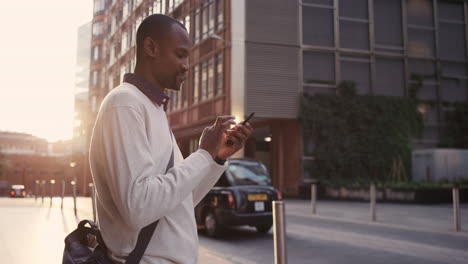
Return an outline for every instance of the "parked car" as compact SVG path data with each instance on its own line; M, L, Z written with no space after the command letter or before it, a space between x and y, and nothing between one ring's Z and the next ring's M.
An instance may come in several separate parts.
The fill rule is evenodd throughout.
M10 197L26 197L26 191L24 185L12 185L10 191Z
M204 198L195 208L195 215L198 228L203 228L208 236L215 237L219 236L225 227L232 226L248 225L256 228L258 232L267 233L271 228L273 223L272 216L272 200L282 200L282 196L280 192L272 186L268 172L264 164L257 160L245 159L227 159L228 165L226 170L215 185Z

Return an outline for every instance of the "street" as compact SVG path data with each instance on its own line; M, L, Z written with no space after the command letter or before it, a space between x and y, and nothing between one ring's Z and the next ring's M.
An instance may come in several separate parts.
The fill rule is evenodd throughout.
M377 223L369 222L370 217L367 203L353 202L318 201L317 215L311 216L309 202L304 200L286 200L287 254L289 263L449 263L468 263L468 231L455 232L453 226L452 209L449 204L437 205L417 205L377 204ZM54 198L52 208L50 206L50 198L45 198L43 205L40 199L28 198L22 199L0 198L0 212L2 216L0 234L0 256L2 263L18 264L27 263L60 263L62 255L64 237L75 228L79 219L87 218L92 219L91 200L87 198L78 198L78 218L74 218L72 198L66 197L63 212L60 208L60 198ZM240 263L244 264L255 263L274 263L273 246L273 233L263 234L257 233L254 228L246 227L228 229L221 239L212 239L205 236L200 231L200 252L199 263ZM468 205L462 204L461 209L462 228L468 229Z

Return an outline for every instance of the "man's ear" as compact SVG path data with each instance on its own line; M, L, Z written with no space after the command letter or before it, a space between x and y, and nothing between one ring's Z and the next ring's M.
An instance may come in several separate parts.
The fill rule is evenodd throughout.
M159 54L159 48L156 42L150 37L146 37L143 42L144 50L145 54L150 57L157 57Z

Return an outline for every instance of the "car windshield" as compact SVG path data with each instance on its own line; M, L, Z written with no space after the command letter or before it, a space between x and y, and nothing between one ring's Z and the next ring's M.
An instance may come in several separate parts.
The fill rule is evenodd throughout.
M229 172L233 177L234 185L271 185L271 184L266 167L262 164L255 162L237 162L235 163L230 163L227 168Z

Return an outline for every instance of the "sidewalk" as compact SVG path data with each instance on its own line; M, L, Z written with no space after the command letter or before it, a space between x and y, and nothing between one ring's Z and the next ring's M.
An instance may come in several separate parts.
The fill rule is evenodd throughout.
M217 254L217 253L201 247L199 247L199 253L198 264L209 264L213 263L220 264L231 264L233 263L225 259L221 256ZM77 213L79 219L93 219L92 210L92 203L90 197L77 197L77 209L78 207ZM67 203L67 208L73 209L73 203L69 201ZM69 196L68 200L73 200ZM47 202L51 200L47 199ZM54 203L58 203L55 200ZM44 203L48 205L48 203Z
M435 232L450 232L455 234L452 204L439 204L431 205L409 204L383 203L377 203L376 208L377 222L371 222L370 211L370 205L368 202L317 200L316 214L312 216L311 209L311 200L302 200L286 199L285 204L286 214L320 218L346 222L364 223L378 225L383 225L402 228L406 228L414 230L421 230ZM468 235L468 203L460 204L460 214L462 231L457 233Z

